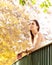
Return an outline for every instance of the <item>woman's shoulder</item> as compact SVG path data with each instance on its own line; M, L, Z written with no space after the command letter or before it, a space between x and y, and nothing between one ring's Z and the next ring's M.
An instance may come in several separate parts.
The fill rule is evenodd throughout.
M45 41L45 39L43 35L43 33L42 35L39 31L39 39L41 39L41 41Z

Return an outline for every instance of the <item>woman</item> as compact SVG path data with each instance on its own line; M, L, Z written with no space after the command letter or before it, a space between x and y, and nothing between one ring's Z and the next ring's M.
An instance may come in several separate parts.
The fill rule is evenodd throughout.
M30 23L30 38L31 42L35 49L38 49L36 48L40 47L40 43L44 41L45 40L40 32L39 33L40 28L39 24L37 20L32 20L31 22L33 23Z
M18 57L19 60L22 56L22 53L27 53L27 54L32 52L32 51L36 50L42 46L40 46L41 44L40 43L44 41L44 39L41 33L39 32L40 28L39 24L37 20L33 20L29 21L33 23L30 23L29 27L30 25L30 40L29 38L30 43L29 41L30 48L27 48L27 50L20 53L19 53L17 57Z

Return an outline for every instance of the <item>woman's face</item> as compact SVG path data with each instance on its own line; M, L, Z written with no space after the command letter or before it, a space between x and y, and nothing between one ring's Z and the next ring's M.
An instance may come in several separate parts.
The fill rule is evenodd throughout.
M33 23L30 23L30 29L33 33L33 31L36 32L38 31L38 25L37 27L36 22L32 21L31 22Z

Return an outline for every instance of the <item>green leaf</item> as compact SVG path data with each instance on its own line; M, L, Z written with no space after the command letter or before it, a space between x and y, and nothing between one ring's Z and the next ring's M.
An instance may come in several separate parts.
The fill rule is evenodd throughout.
M41 5L40 3L40 7L43 8L44 6L44 1Z
M24 6L26 4L25 0L19 0L19 3Z
M46 13L47 13L47 9L44 9L43 12Z
M48 0L46 0L40 4L40 7L43 8L43 12L46 13L48 8L51 6L52 6L51 2Z
M32 2L33 6L36 2L36 0L31 0L31 4Z

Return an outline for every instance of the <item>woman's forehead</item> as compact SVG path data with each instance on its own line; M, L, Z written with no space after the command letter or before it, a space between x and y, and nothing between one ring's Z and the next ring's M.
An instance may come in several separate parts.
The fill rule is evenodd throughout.
M35 21L31 20L30 19L29 24L35 23Z
M30 23L34 23L33 19L32 21L31 19Z

